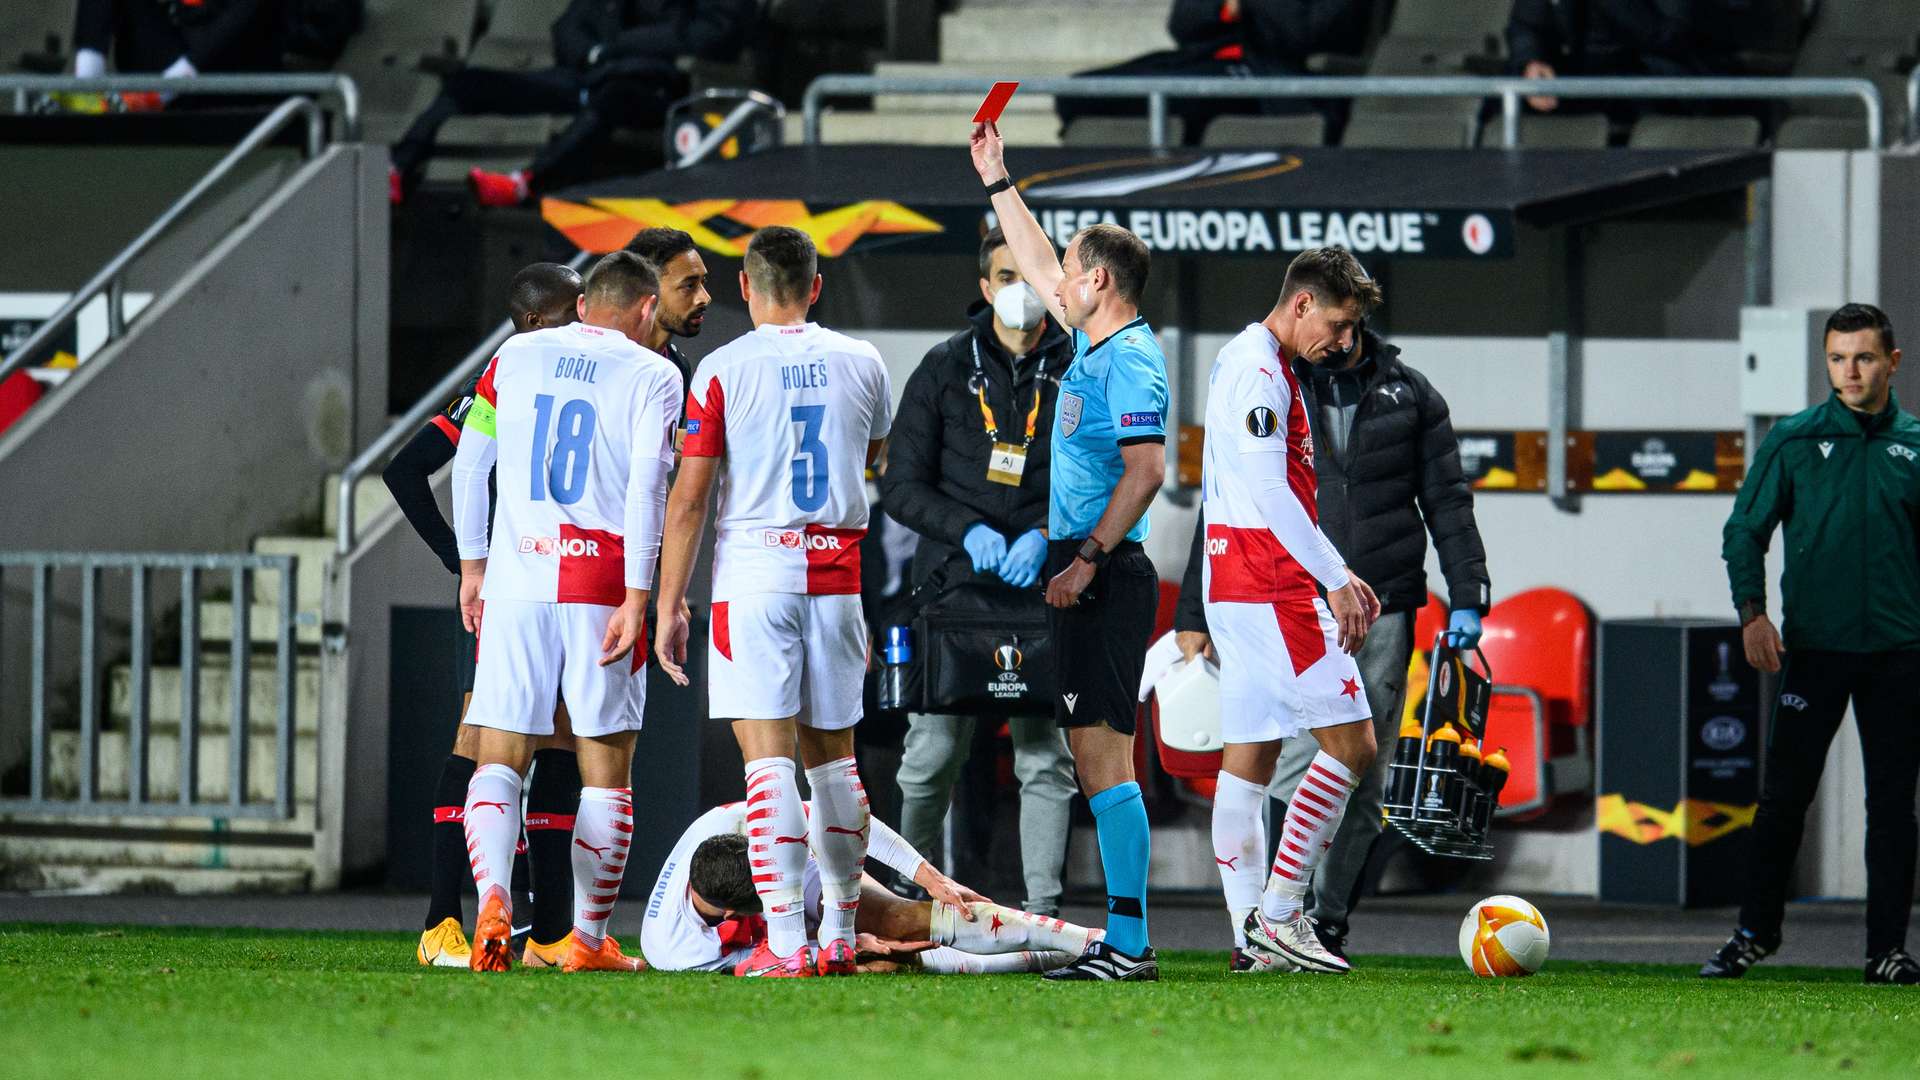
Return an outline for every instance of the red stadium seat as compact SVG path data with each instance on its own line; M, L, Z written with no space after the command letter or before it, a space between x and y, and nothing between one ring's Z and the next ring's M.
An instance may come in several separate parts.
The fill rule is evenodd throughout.
M44 394L44 390L40 383L24 371L16 371L0 382L0 432L4 431Z
M1592 616L1577 598L1559 589L1542 588L1519 593L1495 605L1485 620L1481 645L1496 681L1484 743L1489 748L1504 747L1513 769L1499 801L1502 816L1529 816L1543 811L1554 796L1588 790L1592 774L1589 737L1593 692Z

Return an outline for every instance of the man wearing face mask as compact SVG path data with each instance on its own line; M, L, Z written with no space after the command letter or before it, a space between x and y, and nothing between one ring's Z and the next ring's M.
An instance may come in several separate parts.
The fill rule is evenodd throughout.
M999 228L985 235L978 254L981 298L968 307L969 326L931 349L907 383L880 487L887 512L921 537L912 575L916 588L940 575L942 584L990 585L1011 605L1040 607L1039 581L1046 552L1050 439L1059 374L1072 362L1072 342L1023 278ZM1021 786L1020 827L1026 911L1057 916L1074 778L1065 738L1050 717L1011 719L1016 776ZM936 851L954 787L972 744L974 717L915 715L911 718L898 779L902 791L901 832L919 850Z

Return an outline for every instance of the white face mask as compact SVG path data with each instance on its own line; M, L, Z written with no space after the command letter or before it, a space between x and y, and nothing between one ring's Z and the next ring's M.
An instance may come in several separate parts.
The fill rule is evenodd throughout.
M996 294L992 305L996 317L1004 326L1017 331L1027 331L1040 324L1046 313L1044 305L1036 290L1026 282L1022 281L1005 286Z

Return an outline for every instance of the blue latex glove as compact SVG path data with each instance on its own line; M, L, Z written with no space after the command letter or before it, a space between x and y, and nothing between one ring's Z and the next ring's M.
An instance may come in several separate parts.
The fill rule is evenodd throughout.
M1447 643L1454 648L1472 648L1477 646L1482 636L1483 631L1481 619L1473 609L1461 609L1451 613L1449 620L1447 634Z
M974 573L989 573L997 571L1007 552L1007 545L1004 537L995 530L983 523L972 527L963 537L963 547L972 560Z
M1013 587L1023 589L1032 587L1038 582L1046 558L1047 540L1040 530L1034 529L1021 535L1008 550L999 567L999 573L1003 580Z

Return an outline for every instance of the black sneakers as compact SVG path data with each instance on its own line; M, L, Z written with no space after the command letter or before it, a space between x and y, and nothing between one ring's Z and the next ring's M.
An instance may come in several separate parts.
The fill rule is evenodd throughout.
M1920 985L1920 963L1903 948L1896 948L1868 961L1864 971L1864 983L1871 984Z
M1771 954L1778 946L1777 942L1770 946L1764 946L1744 930L1736 930L1733 936L1699 971L1699 977L1706 978L1737 979L1744 976L1755 963Z
M1109 946L1104 940L1096 940L1076 959L1065 966L1046 973L1042 978L1052 981L1159 981L1159 969L1153 949L1149 946L1141 956L1133 957Z

